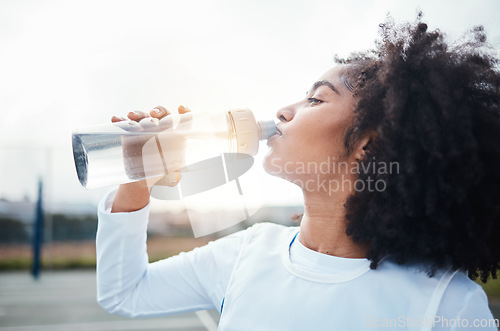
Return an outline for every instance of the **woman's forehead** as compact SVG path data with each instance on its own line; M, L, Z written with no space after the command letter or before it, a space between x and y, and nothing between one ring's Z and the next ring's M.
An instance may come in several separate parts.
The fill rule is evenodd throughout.
M345 68L341 66L335 66L326 71L320 78L320 80L327 80L333 82L331 83L336 83L342 75L342 72L345 71Z
M337 89L346 90L350 92L352 92L352 90L345 84L346 78L347 78L345 74L346 72L346 67L344 66L335 66L326 71L319 79L319 81L327 81L334 85Z

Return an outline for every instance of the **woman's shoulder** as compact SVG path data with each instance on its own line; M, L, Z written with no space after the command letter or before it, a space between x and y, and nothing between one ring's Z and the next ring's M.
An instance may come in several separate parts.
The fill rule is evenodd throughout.
M441 299L439 308L435 316L440 316L445 319L458 319L467 320L470 326L476 320L481 320L489 325L494 321L488 303L488 299L482 287L477 283L469 278L466 273L460 271L455 273Z
M484 292L481 286L477 283L469 278L465 272L461 271L457 271L454 275L450 282L448 289L462 293L470 293L479 292L483 293Z
M257 239L261 239L274 238L275 241L279 237L284 237L286 238L293 234L296 234L299 230L299 226L288 226L280 224L268 222L260 222L254 224L248 229L251 233L252 238Z
M482 304L486 306L488 305L488 300L486 294L483 289L481 285L474 281L469 278L465 272L459 271L454 274L454 275L449 284L443 296L443 303L450 302L460 302L464 304L473 304L475 305Z
M243 230L227 236L222 239L226 240L231 238L238 239L240 248L244 248L250 245L266 246L267 247L274 246L279 247L285 242L294 238L292 237L299 231L299 227L295 226L289 226L268 222L258 222Z
M392 258L385 258L376 269L388 274L398 274L401 276L414 279L415 278L419 278L432 280L434 282L438 282L447 277L449 286L461 291L474 291L482 288L480 285L470 279L464 271L460 270L454 270L451 268L443 268L431 272L430 266L424 263L406 263L402 264L396 263Z
M275 243L273 244L281 243L289 238L292 239L292 236L298 232L299 228L300 227L294 226L293 227L269 222L257 222L245 229L227 235L213 242L210 242L208 246L215 247L224 244L227 246L229 244L240 249L252 243L257 243L261 244L266 243Z
M253 228L257 229L260 231L275 231L279 232L286 231L294 231L299 229L299 226L289 226L281 224L270 222L258 222L254 224L250 227Z
M394 281L396 279L402 279L404 283L411 287L413 286L421 290L426 287L430 288L434 291L439 288L443 289L442 296L442 304L447 305L453 305L471 300L475 301L480 300L487 303L487 298L485 292L479 284L469 278L465 272L461 270L444 269L440 269L431 274L426 266L422 264L399 264L389 259L381 263L378 269Z
M412 264L399 264L389 259L383 261L374 271L379 276L375 276L378 282L384 284L394 292L398 293L404 297L411 297L414 302L420 300L424 306L428 307L432 315L442 317L449 319L455 319L459 317L468 319L483 318L489 318L491 314L488 307L488 300L484 291L480 285L469 278L465 272L460 270L444 269L440 269L431 274L425 265L416 263Z

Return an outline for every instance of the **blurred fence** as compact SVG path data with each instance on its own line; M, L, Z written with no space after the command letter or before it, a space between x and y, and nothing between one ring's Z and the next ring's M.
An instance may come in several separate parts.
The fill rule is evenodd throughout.
M31 245L33 237L38 181L43 180L43 197L44 223L42 257L43 267L50 269L91 267L95 266L95 251L94 240L97 227L96 212L98 201L110 188L85 191L80 187L74 168L72 153L68 138L68 146L57 148L34 148L30 146L0 145L0 270L15 269L28 269L31 262ZM154 260L188 250L228 233L242 229L256 222L271 221L288 225L296 225L291 220L293 215L301 212L301 207L287 206L264 206L248 220L210 236L195 240L188 215L185 209L174 208L170 210L152 211L148 228L150 257ZM212 210L202 215L208 219L217 219L224 213L231 213L227 210ZM176 238L165 241L162 237Z

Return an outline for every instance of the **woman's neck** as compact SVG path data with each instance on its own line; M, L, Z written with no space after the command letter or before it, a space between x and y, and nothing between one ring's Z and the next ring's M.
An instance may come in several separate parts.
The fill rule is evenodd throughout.
M366 258L367 246L353 242L351 237L346 235L346 228L345 209L344 205L349 194L341 194L344 192L337 192L333 195L304 192L304 205L305 209L300 228L299 240L305 247L325 254L348 258Z

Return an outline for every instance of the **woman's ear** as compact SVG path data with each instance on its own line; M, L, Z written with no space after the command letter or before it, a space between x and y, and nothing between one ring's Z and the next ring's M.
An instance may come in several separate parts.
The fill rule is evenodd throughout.
M374 133L370 133L365 135L359 139L356 145L356 147L354 151L354 156L356 160L362 160L365 156L368 147L370 143L374 140L375 136L375 134Z

